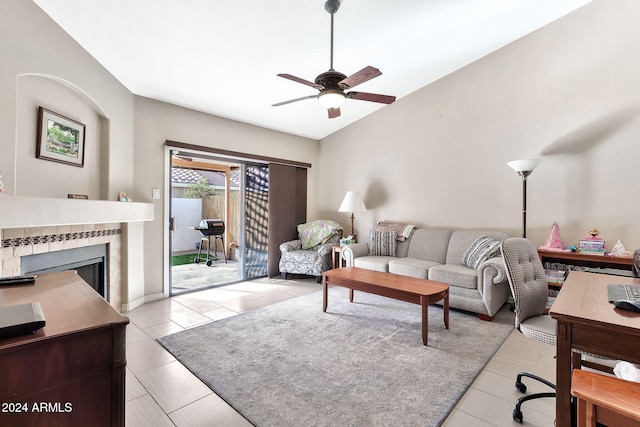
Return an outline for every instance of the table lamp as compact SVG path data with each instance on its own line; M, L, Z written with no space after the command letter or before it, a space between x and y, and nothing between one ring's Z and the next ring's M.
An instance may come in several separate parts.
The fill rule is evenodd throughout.
M348 191L345 196L338 210L340 212L351 212L351 235L355 240L354 223L354 212L365 212L367 209L363 201L360 193L353 191Z

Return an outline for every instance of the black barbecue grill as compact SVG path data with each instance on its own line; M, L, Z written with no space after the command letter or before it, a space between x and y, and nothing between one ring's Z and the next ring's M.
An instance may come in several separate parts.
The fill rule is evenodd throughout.
M211 240L213 237L214 251L214 256L217 260L217 240L222 241L222 251L226 264L227 262L224 240L225 224L223 220L217 219L203 219L198 227L194 227L194 229L199 231L202 235L198 250L198 254L194 261L198 263L204 260L201 258L202 246L203 242L207 242L207 247L206 262L207 266L211 266L213 261L209 259L210 254Z

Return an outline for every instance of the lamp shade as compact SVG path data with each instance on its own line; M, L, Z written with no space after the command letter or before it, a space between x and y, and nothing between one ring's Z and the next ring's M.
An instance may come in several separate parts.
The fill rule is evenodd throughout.
M365 205L359 192L352 191L348 191L345 196L338 210L340 212L365 212L367 209Z
M318 97L318 101L324 108L329 109L333 109L341 107L345 101L345 95L341 90L337 89L325 89Z
M508 162L507 161L507 165L517 172L531 172L542 162L538 159L524 159L522 160L516 160Z

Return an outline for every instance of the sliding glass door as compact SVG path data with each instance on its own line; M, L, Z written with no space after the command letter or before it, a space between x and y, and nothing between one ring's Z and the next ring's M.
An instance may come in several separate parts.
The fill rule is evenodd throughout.
M268 203L269 199L269 170L266 165L248 164L241 168L244 181L243 186L244 215L243 219L244 231L243 235L244 241L241 245L243 256L241 261L244 278L249 279L268 276L268 251L269 217Z
M237 251L239 237L242 232L242 208L244 204L241 198L240 168L239 164L194 153L171 154L170 175L170 201L169 205L170 225L170 266L169 273L170 295L236 282L242 279L244 273L240 270ZM211 229L201 228L205 224L212 224Z
M278 275L279 244L297 238L296 225L306 221L307 182L306 175L309 164L203 147L172 141L165 141L169 160L168 207L165 212L169 215L170 230L167 247L170 262L168 270L169 295L245 280ZM203 219L222 219L225 224L224 243L209 237L211 248L208 256L206 236L198 228ZM186 268L177 266L189 264Z
M267 165L241 163L200 154L180 152L171 156L170 180L170 256L171 264L169 276L171 295L267 276L268 272L268 225L269 170ZM224 222L225 231L223 236L210 235L206 230L199 230L202 220L215 220Z

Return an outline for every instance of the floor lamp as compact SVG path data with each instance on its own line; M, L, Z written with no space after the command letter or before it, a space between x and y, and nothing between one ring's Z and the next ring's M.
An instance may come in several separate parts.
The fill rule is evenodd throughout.
M522 220L522 237L526 239L526 216L527 206L526 208L527 200L527 184L527 178L532 172L540 163L540 159L527 159L525 160L516 160L508 162L507 161L507 165L517 172L522 178L523 186L523 197Z
M351 212L351 235L354 240L356 236L354 229L354 212L365 212L367 209L365 205L359 192L352 191L348 191L345 196L339 208L338 212Z

